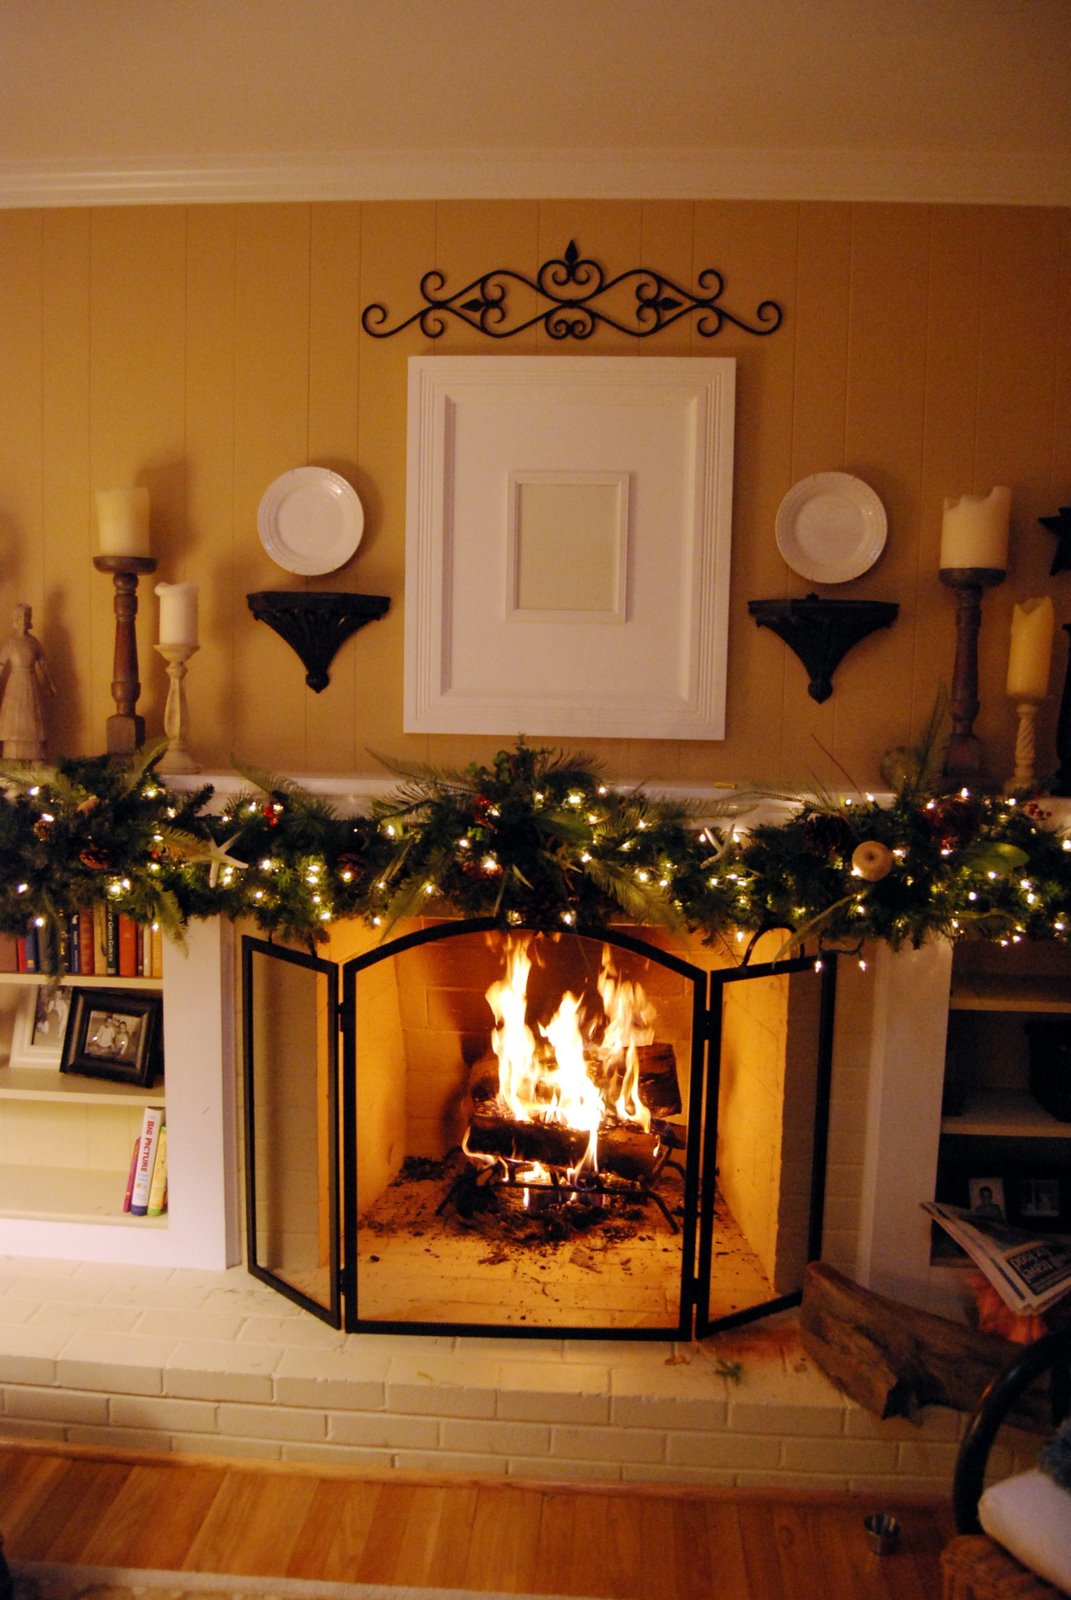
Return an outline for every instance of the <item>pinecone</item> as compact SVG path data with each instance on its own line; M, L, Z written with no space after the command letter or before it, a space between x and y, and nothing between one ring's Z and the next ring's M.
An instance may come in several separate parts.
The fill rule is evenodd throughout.
M846 854L853 845L854 837L851 828L846 819L833 812L812 812L802 822L802 831L807 847L816 854L829 858L837 854Z

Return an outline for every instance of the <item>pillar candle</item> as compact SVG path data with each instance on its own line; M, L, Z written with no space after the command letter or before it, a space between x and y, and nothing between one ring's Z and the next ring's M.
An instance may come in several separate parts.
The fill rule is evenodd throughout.
M995 487L987 496L967 495L945 499L940 550L940 568L945 569L984 568L1005 571L1007 562L1011 490L1007 487Z
M1045 698L1048 691L1054 630L1054 610L1051 597L1031 598L1014 606L1011 630L1011 643L1008 666L1006 692L1013 699L1028 700Z
M179 645L198 646L198 586L187 582L172 584L161 582L154 586L160 603L159 643L166 646Z
M124 487L96 491L99 554L105 556L150 557L149 526L149 493L146 487Z

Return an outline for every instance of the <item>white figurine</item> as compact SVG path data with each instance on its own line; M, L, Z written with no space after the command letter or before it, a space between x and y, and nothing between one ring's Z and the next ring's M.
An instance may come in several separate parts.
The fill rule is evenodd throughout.
M41 643L29 632L33 613L27 604L15 604L13 615L13 629L0 650L0 750L5 759L42 760L46 754L45 728L42 707L42 691L56 693Z

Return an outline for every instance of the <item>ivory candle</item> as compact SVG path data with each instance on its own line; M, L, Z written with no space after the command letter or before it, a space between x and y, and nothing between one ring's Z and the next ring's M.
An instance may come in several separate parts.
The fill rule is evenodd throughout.
M116 557L150 557L149 526L149 493L146 487L122 487L96 491L99 555Z
M1032 598L1014 606L1011 630L1011 639L1006 688L1007 695L1017 700L1044 699L1048 691L1054 630L1054 610L1051 597Z
M1009 487L994 487L987 496L967 495L945 499L940 550L940 569L984 568L1005 571L1007 562L1011 492Z
M166 646L198 646L198 586L187 582L172 584L161 582L154 586L160 603L159 644Z

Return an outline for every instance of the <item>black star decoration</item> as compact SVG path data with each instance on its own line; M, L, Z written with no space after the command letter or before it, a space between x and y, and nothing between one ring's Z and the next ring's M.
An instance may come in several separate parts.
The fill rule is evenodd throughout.
M1071 570L1071 506L1063 506L1057 515L1039 518L1040 523L1056 536L1058 543L1050 570L1050 576L1054 576L1062 571Z

